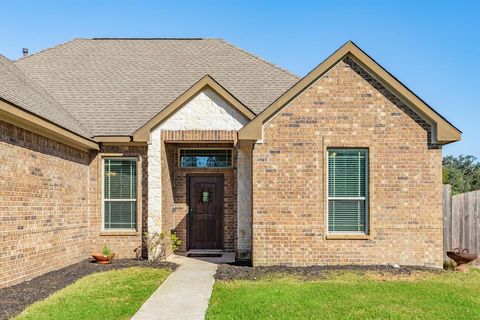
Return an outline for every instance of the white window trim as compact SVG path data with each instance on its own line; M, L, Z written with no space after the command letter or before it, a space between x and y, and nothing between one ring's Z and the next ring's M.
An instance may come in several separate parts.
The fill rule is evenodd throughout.
M326 150L326 199L327 197L326 206L326 223L327 227L326 232L327 235L369 235L370 216L369 211L369 155L370 151L369 148L359 148L337 147L328 147ZM365 182L365 197L329 197L329 152L334 149L339 150L366 151L366 155ZM365 231L329 231L329 200L365 200Z
M138 194L139 190L138 185L138 166L139 162L137 157L110 156L106 157L101 157L101 172L102 177L101 192L101 218L102 216L101 231L104 232L128 232L137 231L138 225ZM135 199L105 199L105 160L120 160L118 159L127 160L134 160L136 164L137 177L136 184L136 190ZM130 201L136 203L136 207L135 228L105 228L105 201L113 202L118 201Z
M229 169L233 168L233 160L234 162L233 156L234 158L233 148L225 147L224 148L218 147L211 148L207 147L203 148L178 148L177 155L178 159L177 164L178 168L183 169L187 169L187 170L191 169L204 170L212 170L225 169ZM211 151L220 150L230 150L231 154L231 162L230 166L224 167L185 167L181 166L181 150L213 150Z

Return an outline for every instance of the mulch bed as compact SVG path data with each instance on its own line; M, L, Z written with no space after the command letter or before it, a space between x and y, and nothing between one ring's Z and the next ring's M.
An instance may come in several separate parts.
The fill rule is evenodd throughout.
M219 266L215 275L216 280L230 281L237 280L256 280L265 276L278 274L299 277L306 280L317 280L329 278L332 273L349 271L358 272L366 272L371 271L376 272L382 275L401 276L410 276L413 272L420 271L434 273L446 272L442 269L413 266L404 266L396 267L388 265L368 266L353 265L331 266L317 266L299 267L277 266L255 267L229 265L224 264Z
M152 262L145 260L121 259L117 259L108 265L101 265L85 260L58 270L53 271L37 277L29 281L27 281L8 287L0 289L0 320L8 319L17 315L23 311L28 306L37 301L43 300L53 293L65 287L79 279L87 275L99 272L134 267L167 268L174 270L178 265L168 262Z

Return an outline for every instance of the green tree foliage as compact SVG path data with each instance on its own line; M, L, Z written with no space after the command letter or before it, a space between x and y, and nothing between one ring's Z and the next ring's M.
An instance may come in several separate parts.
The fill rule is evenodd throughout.
M480 162L478 162L476 157L471 155L461 155L457 157L449 156L443 158L443 183L452 185L452 194L456 194L463 193L480 189Z

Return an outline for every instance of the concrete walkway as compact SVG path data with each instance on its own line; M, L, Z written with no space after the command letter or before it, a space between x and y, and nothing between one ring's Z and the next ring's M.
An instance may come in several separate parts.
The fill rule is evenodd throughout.
M214 275L217 268L217 264L196 259L176 255L168 260L181 265L178 269L167 278L164 282L142 306L131 320L155 320L159 319L166 320L172 319L179 320L199 320L204 319L214 282Z

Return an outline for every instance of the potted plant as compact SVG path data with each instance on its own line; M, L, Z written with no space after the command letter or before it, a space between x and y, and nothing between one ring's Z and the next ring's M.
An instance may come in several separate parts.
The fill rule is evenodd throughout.
M111 252L111 250L108 246L104 246L102 250L102 253L92 253L92 257L94 258L97 263L102 264L110 264L115 255L115 253Z

